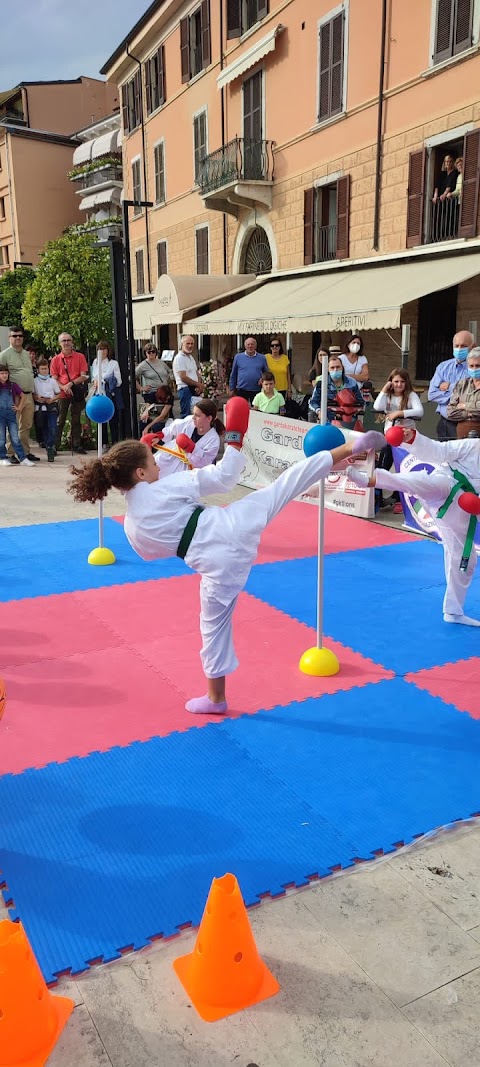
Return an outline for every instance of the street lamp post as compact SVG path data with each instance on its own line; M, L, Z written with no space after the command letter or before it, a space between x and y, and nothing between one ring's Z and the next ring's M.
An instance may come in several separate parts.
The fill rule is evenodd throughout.
M136 394L135 363L135 350L133 326L133 310L130 253L129 218L129 207L154 207L152 202L137 200L129 200L123 199L122 204L123 238L125 281L126 317L127 325L129 362L129 400L130 406L129 415L130 431L133 436L138 436L138 424Z

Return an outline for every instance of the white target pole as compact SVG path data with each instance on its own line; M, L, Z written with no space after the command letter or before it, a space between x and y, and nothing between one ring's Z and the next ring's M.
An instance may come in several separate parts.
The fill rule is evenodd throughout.
M99 500L99 535L98 544L99 548L104 548L104 515L103 500ZM101 395L104 391L102 379L102 366L103 360L101 356L101 352L97 350L97 395ZM103 454L103 436L102 423L97 423L97 454L100 459Z
M324 598L323 594L324 584L324 543L325 521L325 482L322 478L319 483L318 547L317 582L317 648L321 650L323 643L323 616ZM326 426L327 420L328 378L328 356L325 352L322 356L322 364L320 422L322 426Z

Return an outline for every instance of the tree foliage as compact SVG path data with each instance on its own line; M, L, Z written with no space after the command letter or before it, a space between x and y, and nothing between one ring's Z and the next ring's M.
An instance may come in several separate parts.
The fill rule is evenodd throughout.
M95 344L100 339L112 340L113 330L109 254L108 249L99 247L91 234L66 231L61 237L46 244L41 256L34 280L27 292L23 307L23 325L37 339L50 349L54 349L57 343L58 334L64 330L70 331L77 346Z
M0 324L7 327L23 324L22 309L28 287L32 284L35 277L35 272L32 267L20 266L13 270L6 271L0 278Z

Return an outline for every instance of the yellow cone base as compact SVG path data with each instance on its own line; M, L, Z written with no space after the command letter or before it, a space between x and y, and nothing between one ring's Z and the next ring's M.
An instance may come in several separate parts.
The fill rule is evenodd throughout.
M324 647L321 648L313 647L304 652L299 662L299 668L302 673L316 677L327 677L335 675L339 672L340 666L337 656L330 650Z
M109 548L103 547L97 547L91 551L88 557L88 563L97 566L105 566L110 565L116 562L116 558L113 552Z

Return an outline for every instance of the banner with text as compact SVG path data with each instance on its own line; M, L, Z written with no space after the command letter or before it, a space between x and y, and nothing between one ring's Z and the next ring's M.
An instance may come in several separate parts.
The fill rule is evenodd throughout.
M300 460L304 459L303 440L311 425L286 417L251 411L248 432L244 440L243 450L247 459L246 467L241 479L241 484L253 489L258 489L272 483L281 472ZM357 486L350 482L343 470L353 461L349 459L341 469L332 472L325 481L325 503L330 509L366 518L374 516L374 490ZM374 470L374 454L370 452L365 459L355 458L356 466L372 475ZM307 494L307 500L315 503L315 485L311 494ZM362 436L351 431L344 430L345 437Z

